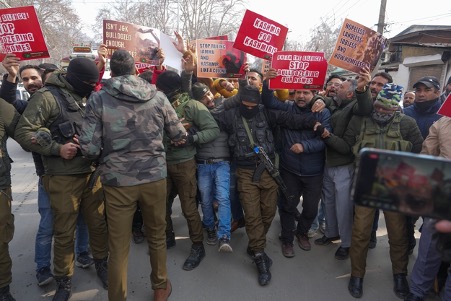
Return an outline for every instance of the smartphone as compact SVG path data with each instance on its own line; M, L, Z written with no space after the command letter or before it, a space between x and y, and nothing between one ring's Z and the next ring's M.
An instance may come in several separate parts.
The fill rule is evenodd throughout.
M360 158L354 181L351 195L355 204L391 211L399 212L407 215L428 217L451 220L451 161L441 157L430 156L397 151L392 151L368 148L360 150Z

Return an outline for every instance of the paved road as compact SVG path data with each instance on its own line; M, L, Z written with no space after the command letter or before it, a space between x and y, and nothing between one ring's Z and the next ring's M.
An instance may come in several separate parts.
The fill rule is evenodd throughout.
M185 219L181 215L179 201L174 204L174 226L177 237L177 246L168 251L168 272L173 285L173 291L170 300L206 301L251 300L330 300L338 301L353 300L347 291L350 269L350 260L338 261L334 259L334 253L338 245L320 246L313 245L310 252L303 251L296 246L294 258L288 259L282 256L278 239L280 229L279 218L275 218L269 234L267 252L274 262L271 270L273 279L267 287L258 286L256 268L252 261L246 254L247 238L244 229L237 230L232 237L233 254L218 253L216 247L206 245L207 254L198 268L189 272L182 270L183 263L189 252L190 243ZM11 138L8 143L9 152L14 161L12 174L13 192L13 212L15 216L15 234L10 246L13 263L13 282L10 289L18 301L39 300L51 300L55 290L55 282L44 288L39 288L35 282L34 243L39 217L37 209L37 180L31 154L25 152ZM392 291L391 265L389 260L386 230L382 218L378 232L378 244L375 250L370 250L367 262L367 274L365 278L363 300L398 300ZM128 280L128 301L153 300L149 277L150 271L146 244L135 245L131 243ZM76 268L73 280L73 295L70 301L85 300L107 300L107 293L102 287L96 276L95 269L92 267L86 270ZM409 270L416 257L416 250L410 258Z

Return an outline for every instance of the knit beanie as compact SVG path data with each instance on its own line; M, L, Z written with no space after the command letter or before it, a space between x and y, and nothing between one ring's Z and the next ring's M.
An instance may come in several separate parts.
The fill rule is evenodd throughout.
M402 86L391 83L387 83L379 93L376 98L374 105L377 106L381 107L387 110L395 111L399 109L399 103L401 99L402 95L402 91L403 87Z
M159 75L156 81L156 87L161 91L167 96L172 93L180 91L182 85L182 81L180 75L173 71L168 70L166 71L165 71Z
M252 103L259 104L260 102L261 97L259 89L257 87L250 85L244 85L246 86L241 86L239 90L240 100L243 101L247 101Z
M192 89L192 94L194 99L199 101L210 91L208 87L204 84L199 82L197 82L193 84Z

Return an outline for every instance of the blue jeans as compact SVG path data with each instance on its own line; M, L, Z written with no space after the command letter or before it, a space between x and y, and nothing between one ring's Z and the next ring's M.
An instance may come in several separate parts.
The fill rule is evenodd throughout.
M38 210L41 217L36 237L35 246L35 255L36 271L44 267L50 267L53 232L53 215L51 209L49 197L43 186L41 178L39 178L38 185ZM88 251L89 236L86 224L80 212L77 220L76 243L76 251L77 255L82 252Z
M215 223L214 218L213 200L217 200L219 205L218 210L218 228L217 235L219 239L225 237L230 240L231 217L230 198L230 164L227 160L213 164L198 164L198 185L201 196L201 206L203 214L203 223L209 229L214 228Z

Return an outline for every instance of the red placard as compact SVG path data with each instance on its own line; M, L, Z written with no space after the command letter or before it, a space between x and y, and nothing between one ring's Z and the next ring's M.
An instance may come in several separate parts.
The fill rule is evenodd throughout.
M437 114L444 116L451 117L451 93L450 93L437 112Z
M288 32L288 28L274 21L249 10L246 10L233 47L244 51L245 52L264 59L270 59L275 52L282 50Z
M363 67L368 67L371 73L376 66L387 44L387 39L377 32L358 23L348 19L345 19L333 53L329 61L330 64L357 73L359 73Z
M327 70L327 62L322 52L311 52L289 51L282 51L274 53L271 67L277 69L278 77L269 80L269 85L270 89L305 89L318 90L323 88Z
M0 60L1 62L8 53L13 53L22 60L27 60L50 57L43 35L36 13L34 6L26 6L24 7L19 7L3 9L0 9Z

